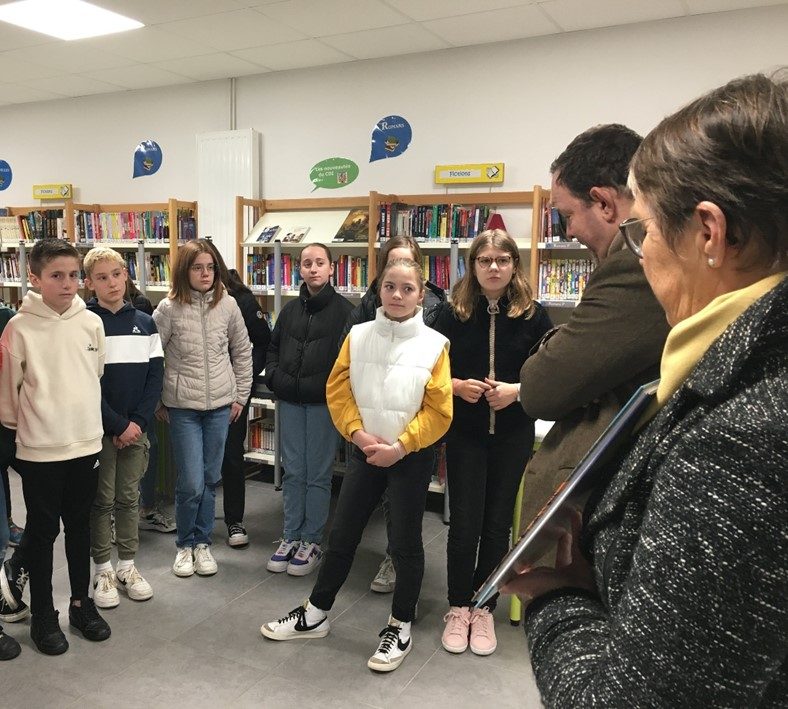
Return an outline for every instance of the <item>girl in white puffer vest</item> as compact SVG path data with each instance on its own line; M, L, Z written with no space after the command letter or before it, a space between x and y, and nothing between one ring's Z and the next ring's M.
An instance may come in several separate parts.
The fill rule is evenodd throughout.
M424 281L420 266L410 259L395 259L387 263L379 277L381 305L374 320L354 326L344 342L327 384L327 401L331 416L340 434L355 445L343 483L324 560L308 602L281 619L263 625L260 632L273 641L326 636L330 629L327 615L350 570L362 533L384 491L388 493L390 508L389 545L397 576L390 618L380 635L379 647L366 664L374 671L387 672L396 669L413 646L410 630L425 568L421 530L425 503L433 465L433 444L447 432L453 414L447 339L424 324L420 307L424 294Z

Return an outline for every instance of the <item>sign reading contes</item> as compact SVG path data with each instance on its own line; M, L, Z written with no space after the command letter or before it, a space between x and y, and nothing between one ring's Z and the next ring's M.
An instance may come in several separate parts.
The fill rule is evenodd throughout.
M438 184L477 183L484 184L502 183L504 179L504 163L484 163L480 164L435 165L434 182Z
M44 200L61 200L73 198L73 189L71 183L59 183L55 184L47 184L33 185L33 199Z

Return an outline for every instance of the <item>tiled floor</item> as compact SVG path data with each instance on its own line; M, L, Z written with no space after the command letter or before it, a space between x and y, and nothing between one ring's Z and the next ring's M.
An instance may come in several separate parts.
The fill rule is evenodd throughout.
M138 604L121 595L120 607L103 612L114 632L108 641L93 645L67 626L68 580L61 534L56 546L54 579L55 601L71 649L63 656L50 657L37 653L29 637L29 621L4 626L22 645L22 654L16 660L0 664L0 705L32 707L113 707L132 705L150 707L393 707L429 705L431 709L487 706L526 709L541 707L531 671L523 632L508 623L508 603L501 603L496 613L499 647L493 656L450 655L439 646L445 603L445 549L447 532L437 508L425 514L424 534L427 562L411 654L397 671L381 676L365 668L390 610L390 596L369 592L386 540L381 512L374 514L359 548L351 574L330 615L332 631L326 639L272 643L259 634L261 622L284 615L309 595L314 576L300 578L266 572L264 563L281 531L282 495L264 482L248 481L246 522L252 543L242 551L225 546L225 526L217 519L214 550L220 569L215 577L176 578L170 568L175 555L174 536L142 531L138 566L154 587L154 598ZM21 524L24 517L20 478L10 473L15 520Z

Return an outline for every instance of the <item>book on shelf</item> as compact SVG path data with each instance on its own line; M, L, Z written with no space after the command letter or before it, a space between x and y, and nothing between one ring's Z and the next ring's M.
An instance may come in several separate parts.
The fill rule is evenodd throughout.
M254 240L254 243L268 243L274 240L281 228L277 225L270 226L264 227ZM247 241L251 241L251 235L250 237Z
M306 226L296 226L288 228L286 235L282 239L282 243L297 243L301 242L309 231L310 227Z
M163 211L127 212L104 212L76 211L75 216L76 239L78 244L112 243L123 244L132 244L141 239L148 243L169 244L169 214Z
M342 254L334 262L334 273L331 279L332 285L340 291L351 292L364 292L368 286L368 258ZM277 282L274 269L274 255L270 253L266 254L254 253L247 255L246 268L247 272L246 283L253 289L273 290ZM296 291L301 287L300 261L295 255L283 253L280 262L280 282L284 291Z
M0 254L0 281L20 281L20 273L18 255L15 253L9 253L5 254Z
M14 216L0 216L0 242L7 244L15 244L22 238L22 234L18 218Z
M355 209L350 211L341 225L332 240L335 243L364 243L368 241L369 219L369 214L368 210L362 209Z
M410 236L417 240L470 240L484 230L491 211L487 205L468 205L438 204L409 207L401 203L385 203L380 205L378 236L381 241L397 235Z
M543 260L539 263L538 278L538 300L575 302L581 298L586 284L594 268L594 262L587 259L555 259L549 258Z
M244 243L248 244L259 243L266 243L259 240L260 236L266 228L265 222L265 218L261 216L249 232Z

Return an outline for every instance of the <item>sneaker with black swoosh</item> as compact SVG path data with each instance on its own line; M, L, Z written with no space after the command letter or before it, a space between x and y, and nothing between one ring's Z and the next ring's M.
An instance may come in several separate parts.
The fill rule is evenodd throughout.
M278 620L263 624L261 628L262 635L273 640L290 640L298 638L321 638L328 635L330 628L328 617L324 616L321 620L311 625L306 622L306 604L294 609L286 616Z
M367 665L369 669L379 672L389 672L397 669L412 648L412 638L410 634L410 622L398 621L390 615L387 627L378 634L381 639L377 650L368 661Z

